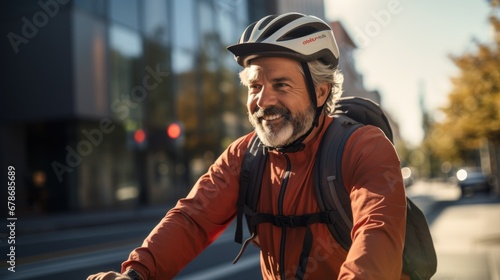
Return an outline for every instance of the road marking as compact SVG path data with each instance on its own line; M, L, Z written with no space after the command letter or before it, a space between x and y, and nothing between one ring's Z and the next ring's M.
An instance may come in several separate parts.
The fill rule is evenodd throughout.
M128 246L122 246L124 247L115 248L98 252L93 252L58 258L46 261L42 261L16 267L16 273L10 274L8 279L33 279L31 278L79 269L95 265L99 265L105 263L113 263L126 258L134 247Z
M42 261L56 260L69 257L76 255L81 255L85 253L92 252L98 253L106 250L128 246L136 247L142 244L142 239L138 238L127 238L129 239L124 239L102 243L97 244L93 244L70 249L59 248L59 250L55 249L48 252L44 252L24 257L20 257L18 262L19 266L23 266L29 264L36 263Z
M78 239L84 239L101 237L110 235L112 236L120 234L135 233L142 236L148 233L156 225L152 223L143 223L139 224L134 224L134 226L126 226L114 225L91 228L83 228L57 231L46 233L24 235L20 237L22 245L26 245L41 244L49 242L56 242L73 240Z
M258 266L260 260L259 253L257 253L244 258L240 259L237 264L230 263L217 266L210 269L204 270L194 273L183 276L184 277L175 278L175 280L208 280L219 279L237 273L254 266Z

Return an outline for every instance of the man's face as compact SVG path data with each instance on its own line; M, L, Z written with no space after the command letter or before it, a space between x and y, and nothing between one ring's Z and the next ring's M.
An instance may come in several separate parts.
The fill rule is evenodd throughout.
M271 58L261 57L253 60L245 71L248 71L248 96L247 107L249 114L249 119L260 139L265 145L273 147L282 147L291 143L306 132L311 127L315 113L308 94L304 76L300 70L298 62L287 58Z

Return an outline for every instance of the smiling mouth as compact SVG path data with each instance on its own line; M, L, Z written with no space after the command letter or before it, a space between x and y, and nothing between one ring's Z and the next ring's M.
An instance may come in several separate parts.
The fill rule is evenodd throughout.
M284 117L284 116L280 114L277 114L273 115L269 115L261 117L261 118L263 121L270 122L281 118Z
M272 126L276 125L282 121L283 121L290 118L290 116L289 111L284 108L285 107L281 108L274 106L273 106L269 108L260 108L253 113L254 120L257 122L267 126L271 125Z

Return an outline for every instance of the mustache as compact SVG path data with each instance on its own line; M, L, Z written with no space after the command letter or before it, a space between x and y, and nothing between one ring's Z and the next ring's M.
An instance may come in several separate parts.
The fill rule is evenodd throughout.
M290 114L289 110L283 107L271 106L272 107L262 108L257 107L252 114L253 117L256 118L262 118L266 116L273 115L282 115L288 117Z

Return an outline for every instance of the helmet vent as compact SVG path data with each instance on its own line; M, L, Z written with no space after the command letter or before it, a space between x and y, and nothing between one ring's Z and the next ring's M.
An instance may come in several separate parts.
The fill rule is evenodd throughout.
M239 42L244 42L248 41L252 33L252 31L257 22L252 23L250 26L249 25L243 34L243 38L239 40L241 41Z
M262 30L263 28L267 26L267 24L277 17L276 15L272 16L269 16L262 20L262 21L258 27L258 30Z
M303 14L293 13L283 17L278 17L278 19L273 23L269 25L271 26L264 26L264 23L268 24L269 23L269 19L273 20L276 18L275 16L266 18L263 22L259 27L259 30L265 28L265 31L260 35L258 40L256 41L261 41L266 39L273 35L275 33L281 28L297 19L303 17Z
M277 41L283 41L295 39L303 37L312 35L315 33L325 30L330 30L329 27L323 24L319 23L311 23L306 26L300 26L288 32L283 36L278 39Z

